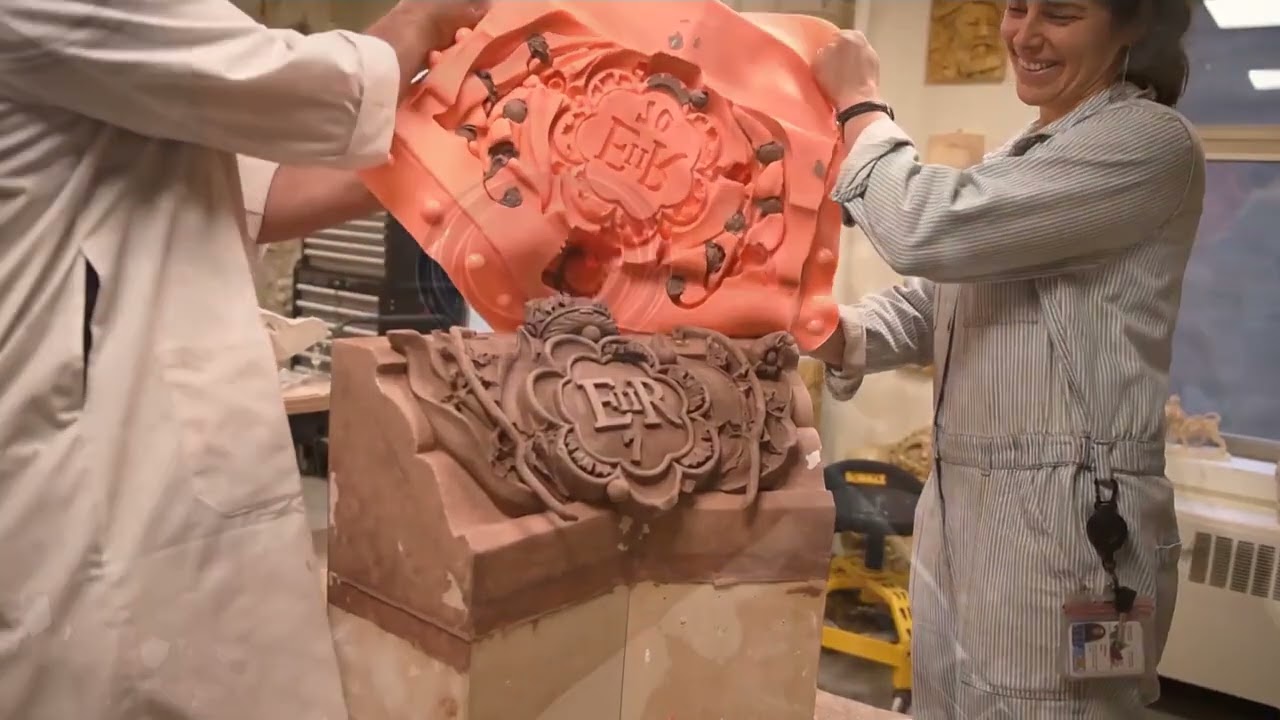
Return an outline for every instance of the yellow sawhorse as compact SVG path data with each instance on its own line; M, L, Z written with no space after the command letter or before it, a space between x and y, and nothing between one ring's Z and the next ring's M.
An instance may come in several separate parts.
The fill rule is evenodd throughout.
M907 590L910 571L910 537L913 532L912 518L922 483L903 468L873 461L847 460L833 464L824 471L826 486L834 492L837 509L837 528L841 549L831 560L827 588L829 621L823 626L822 648L892 668L893 700L891 710L905 713L911 708L912 670L911 650L912 620ZM858 610L868 610L892 629L889 633L860 631L841 621L841 601L846 599Z
M828 598L833 593L856 593L859 603L876 607L891 618L895 637L889 640L828 625L824 626L822 633L822 648L892 668L893 703L890 709L897 712L905 712L910 709L912 688L911 679L911 642L912 622L906 586L894 573L867 569L858 554L836 556L832 561L828 584Z

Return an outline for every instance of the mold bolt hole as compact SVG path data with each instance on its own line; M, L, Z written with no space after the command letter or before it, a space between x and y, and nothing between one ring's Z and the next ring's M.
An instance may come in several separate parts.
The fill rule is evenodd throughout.
M669 298L673 301L679 301L685 290L686 286L686 281L682 277L673 275L668 280L666 288L666 292Z
M506 190L499 201L501 205L510 208L514 208L518 207L522 204L523 200L522 194L518 188L513 187Z
M534 34L527 39L526 45L532 57L547 65L551 65L551 58L549 44L545 37L540 34Z
M784 154L784 149L778 142L769 142L757 148L756 153L757 161L766 166L783 158Z
M515 123L521 123L527 118L528 110L527 104L523 100L515 99L507 102L503 108L503 116Z

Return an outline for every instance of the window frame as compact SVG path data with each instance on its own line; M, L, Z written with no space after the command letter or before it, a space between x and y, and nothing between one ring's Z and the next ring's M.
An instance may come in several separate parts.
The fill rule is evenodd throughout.
M1201 139L1207 160L1218 162L1280 162L1280 124L1270 125L1203 125L1196 128ZM1265 462L1280 463L1280 439L1270 439L1223 433L1228 451L1232 456Z

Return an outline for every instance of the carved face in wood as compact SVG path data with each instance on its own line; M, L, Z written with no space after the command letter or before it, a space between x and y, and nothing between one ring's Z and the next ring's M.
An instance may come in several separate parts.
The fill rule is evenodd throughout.
M837 311L831 296L840 224L838 208L825 200L840 148L831 108L812 79L808 61L836 29L824 21L804 16L740 15L715 0L685 0L642 4L589 2L530 2L498 3L484 21L449 50L430 58L430 73L400 113L391 163L364 175L370 189L447 272L470 304L497 331L513 331L520 324L525 301L560 293L595 298L607 306L623 332L666 332L680 326L700 326L743 338L790 330L805 349L818 346L837 327Z
M1001 21L1004 10L1002 3L996 0L934 0L931 11L928 78L930 82L948 83L953 82L998 81L1003 78L1006 60L1000 33Z

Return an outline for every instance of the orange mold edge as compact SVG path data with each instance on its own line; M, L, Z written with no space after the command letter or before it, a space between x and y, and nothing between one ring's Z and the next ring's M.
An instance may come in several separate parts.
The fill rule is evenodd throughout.
M808 63L837 28L814 17L739 13L714 0L666 2L500 2L474 31L460 33L456 45L429 58L430 73L401 108L389 163L362 174L369 189L447 272L471 306L497 331L512 332L522 323L524 302L558 293L595 298L607 304L623 332L662 333L681 327L704 327L732 337L750 338L785 329L808 351L823 343L839 325L832 292L841 222L838 207L824 200L836 172L840 142L831 107L813 80Z

